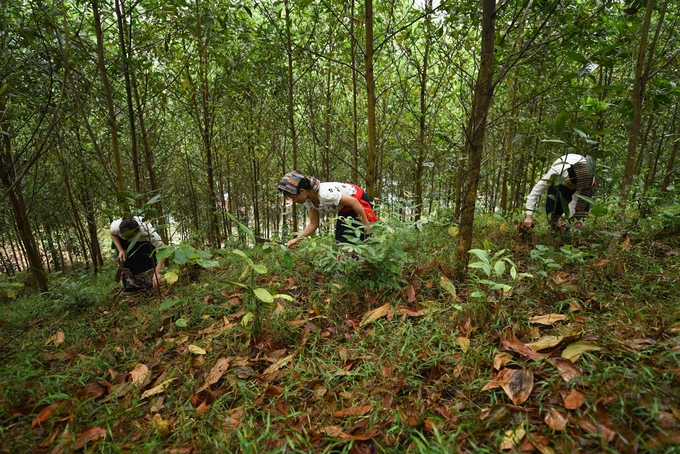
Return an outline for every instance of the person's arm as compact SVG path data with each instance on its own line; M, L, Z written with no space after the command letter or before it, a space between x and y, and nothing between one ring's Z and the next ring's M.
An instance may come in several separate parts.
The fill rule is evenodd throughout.
M117 256L119 261L122 263L126 261L127 257L125 249L122 246L122 244L119 236L112 233L110 233L111 240L112 240L118 252Z
M309 210L309 219L310 221L301 234L297 237L287 242L286 245L288 248L292 248L296 247L299 242L305 237L307 237L314 233L317 229L319 225L320 220L320 216L318 210Z
M539 197L546 192L549 186L552 175L559 173L554 164L549 170L535 185L527 197L527 200L525 205L526 211L526 215L523 224L528 227L533 227L533 214L536 210Z
M347 206L352 208L352 209L358 216L361 220L362 224L366 226L366 231L370 229L369 222L363 207L359 201L359 200L346 194L342 194L340 200L340 208Z
M152 278L152 283L154 287L158 286L161 280L161 276L160 273L167 259L168 258L163 258L158 260ZM161 240L159 247L164 245L164 244Z

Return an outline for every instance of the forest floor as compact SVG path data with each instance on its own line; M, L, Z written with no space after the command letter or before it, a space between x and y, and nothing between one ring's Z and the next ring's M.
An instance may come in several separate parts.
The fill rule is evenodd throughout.
M219 268L181 270L177 283L164 283L159 294L131 298L119 296L111 267L100 274L57 273L50 276L52 291L48 297L26 294L2 300L0 312L0 453L69 452L191 453L338 452L361 453L394 452L680 452L680 241L622 236L609 248L610 236L589 231L563 247L539 231L522 236L511 226L491 222L478 228L476 248L465 284L453 282L456 243L445 226L430 226L419 232L400 233L399 269L370 270L371 261L359 262L347 273L319 271L330 268L321 242L295 252L254 250L219 256ZM280 296L253 312L246 300L264 288ZM375 272L383 273L380 286L369 282Z

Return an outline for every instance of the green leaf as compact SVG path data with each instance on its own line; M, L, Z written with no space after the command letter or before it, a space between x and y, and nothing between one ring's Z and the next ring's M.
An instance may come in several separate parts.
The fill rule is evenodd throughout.
M174 306L175 304L175 300L171 299L167 299L159 306L160 310L166 310Z
M259 274L265 274L267 273L267 269L265 265L259 264L253 264L252 267L255 272Z
M447 278L443 276L440 279L439 285L445 290L449 292L455 301L459 300L457 299L457 293L455 285Z
M283 265L288 269L292 269L293 262L292 259L292 255L290 251L286 251L283 255L282 260Z
M477 290L479 291L475 291L473 292L468 296L475 298L483 297L485 296L485 292L481 291Z
M176 326L181 327L186 327L188 324L187 320L184 319L184 318L180 318L175 322Z
M479 249L471 249L467 252L476 256L482 261L486 263L489 263L489 257L487 251Z
M505 262L501 261L497 261L494 266L494 270L495 274L499 277L503 275L505 271L506 267Z
M219 262L215 260L211 260L201 259L197 261L197 264L204 268L210 268L217 267L219 266Z
M243 317L241 321L241 324L245 327L247 327L251 319L255 315L251 312L247 312Z
M156 249L155 250L156 257L158 260L170 257L173 253L175 249L171 246L164 245Z
M176 264L183 265L188 263L191 257L195 253L195 249L189 245L183 244L176 248L174 252L173 262L178 263Z
M273 303L274 299L272 295L267 289L261 288L255 288L253 291L256 297L262 301L266 303Z
M234 249L233 251L232 249L232 253L241 257L245 260L248 265L252 267L253 265L253 263L251 259L242 251L238 249Z
M289 301L294 301L294 298L291 296L287 294L276 294L272 296L275 299L283 299Z
M587 64L589 61L587 57L581 53L573 52L574 51L569 51L565 53L567 57L572 60L583 64Z
M607 207L601 206L593 206L590 211L592 215L597 217L602 216L608 215L608 211Z

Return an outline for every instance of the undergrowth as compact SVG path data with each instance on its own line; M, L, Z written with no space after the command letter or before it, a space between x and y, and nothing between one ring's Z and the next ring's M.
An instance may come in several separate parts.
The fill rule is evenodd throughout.
M548 452L672 452L680 441L680 284L677 240L625 235L618 238L615 256L607 246L612 236L589 231L562 243L539 231L519 239L515 224L491 216L476 225L476 250L466 283L450 282L456 266L454 232L446 224L392 225L381 233L381 245L351 247L349 262L339 265L330 239L321 236L293 253L277 245L244 250L248 260L237 254L214 254L219 265L162 287L161 293L125 299L118 294L111 267L98 275L51 275L51 295L15 295L4 299L0 308L0 452L190 452L498 452L502 450ZM252 309L246 302L248 295L269 298L258 289L266 289L270 296L287 295ZM252 317L258 317L259 333L252 332Z

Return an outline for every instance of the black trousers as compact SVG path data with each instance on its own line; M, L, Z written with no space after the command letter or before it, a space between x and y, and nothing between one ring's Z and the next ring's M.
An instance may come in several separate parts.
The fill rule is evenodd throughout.
M363 225L360 218L351 208L350 211L346 213L338 213L339 217L336 221L335 232L335 241L341 243L355 243L359 241L363 242L367 236L363 229ZM373 207L372 199L364 192L361 199L367 202ZM359 237L356 236L357 229L361 229L361 233Z

